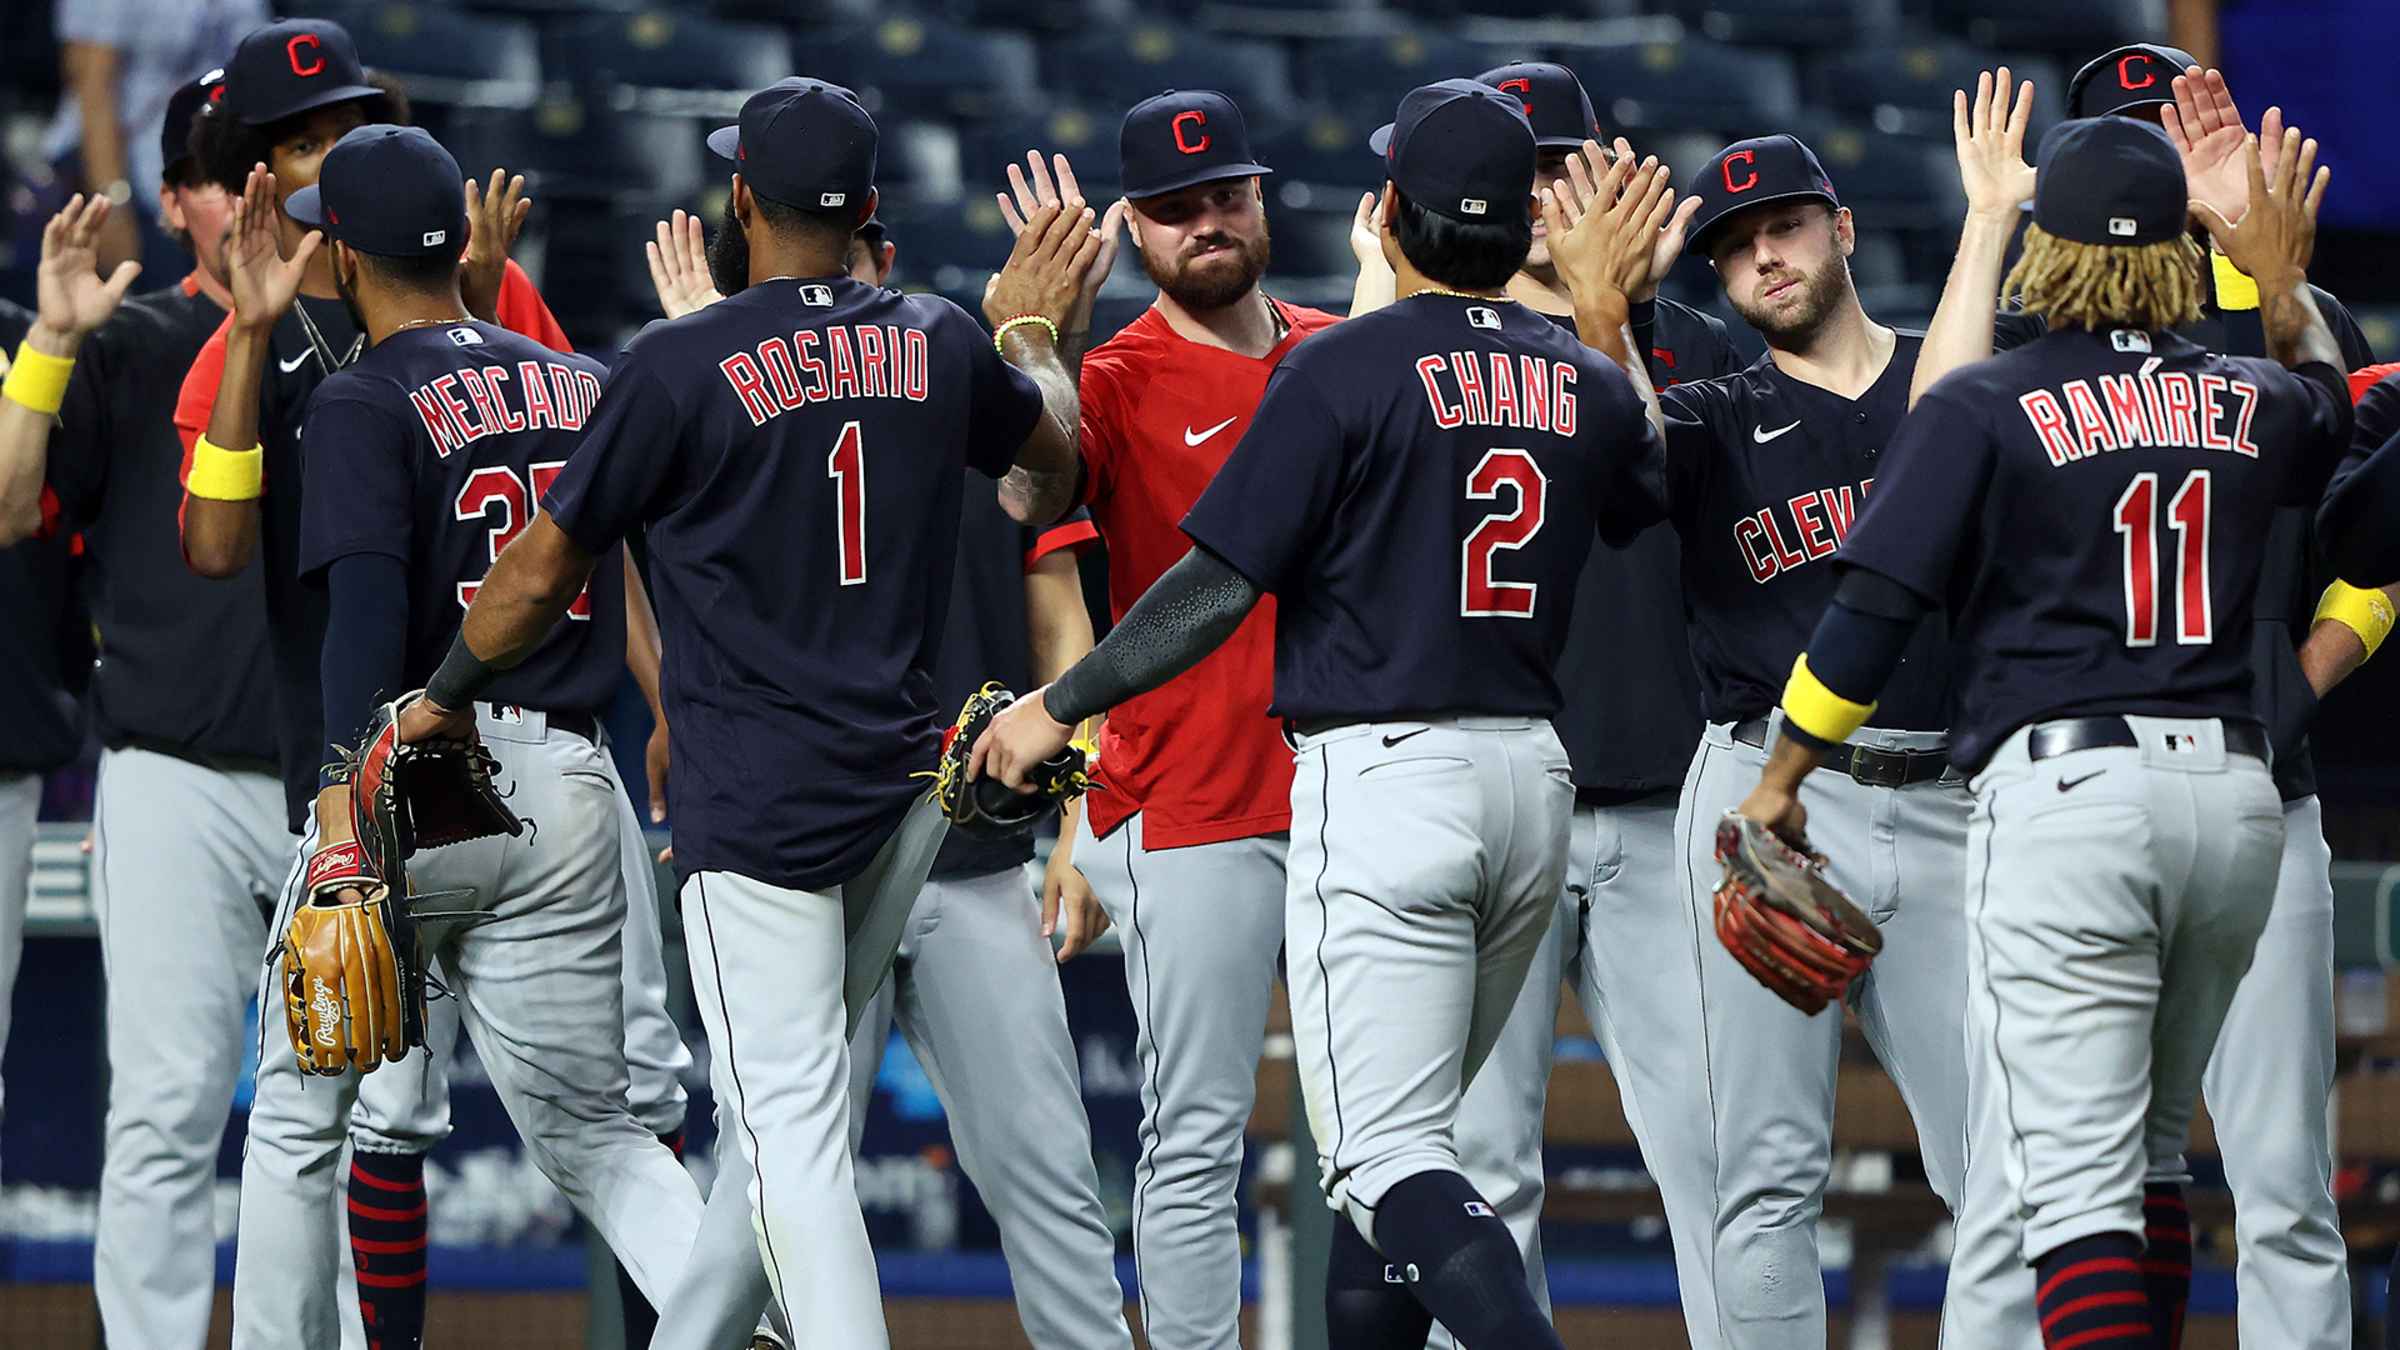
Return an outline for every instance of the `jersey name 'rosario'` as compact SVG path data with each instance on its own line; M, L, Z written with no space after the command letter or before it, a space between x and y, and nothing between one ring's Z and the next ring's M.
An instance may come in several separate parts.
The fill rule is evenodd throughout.
M1516 304L1423 294L1333 328L1296 348L1273 373L1253 424L1183 523L1187 534L1278 599L1274 712L1303 724L1442 714L1551 716L1562 702L1555 674L1580 574L1596 534L1618 546L1664 515L1662 448L1625 373L1543 317Z
M380 554L396 558L409 568L409 611L401 690L382 691L388 696L423 685L446 653L478 586L501 550L530 524L536 504L576 449L601 394L605 369L591 357L557 352L499 326L470 322L396 332L317 388L304 426L303 454L311 468L303 485L299 561L302 577L315 577L345 555ZM493 702L561 712L593 712L608 703L624 670L623 570L612 553L594 569L592 582L531 656L502 673L484 696Z
M1958 646L1959 708L1951 730L1953 761L1974 768L2017 726L2049 718L2106 713L2257 720L2251 697L2251 616L2271 520L2278 504L2316 502L2349 433L2350 409L2341 373L2317 364L2290 371L2262 358L2216 356L2172 333L2062 331L1945 376L1924 395L1893 441L1874 498L1843 546L1838 565L1871 568L1949 610Z

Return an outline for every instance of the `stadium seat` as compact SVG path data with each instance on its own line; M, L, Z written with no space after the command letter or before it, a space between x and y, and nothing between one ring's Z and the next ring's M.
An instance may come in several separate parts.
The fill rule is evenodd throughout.
M1372 36L1313 41L1302 46L1297 69L1306 93L1318 104L1342 107L1378 119L1370 127L1389 120L1400 99L1415 87L1440 79L1472 76L1480 71L1529 55L1528 51L1474 42L1427 29Z
M1123 109L1142 99L1169 89L1214 89L1228 94L1240 105L1253 135L1291 117L1296 107L1285 49L1271 43L1224 38L1158 23L1138 23L1131 26L1084 33L1047 44L1043 57L1052 87L1074 89L1080 96Z
M1817 48L1850 45L1888 26L1891 16L1857 0L1685 0L1680 9L1705 37L1721 42L1761 46Z
M951 292L971 289L978 297L985 278L1006 260L1014 238L990 195L970 194L955 202L894 201L877 212L891 238L898 244L911 287Z
M1858 214L1861 230L1870 226L1898 230L1954 231L1965 201L1958 180L1954 149L1948 142L1901 135L1880 134L1856 122L1836 119L1803 119L1791 128L1817 153L1842 201Z
M365 65L400 78L413 104L525 108L537 101L543 76L539 40L535 26L527 20L476 15L439 5L405 2L322 7L323 15L343 24L352 34Z
M1876 130L1949 138L1952 121L1952 97L1957 89L1973 90L1980 73L2004 61L2037 83L2033 135L2062 115L2065 85L2052 65L1970 47L1945 38L1916 41L1878 43L1821 54L1812 66L1811 79L1816 101L1835 111L1870 120Z
M1449 22L1461 19L1485 18L1521 21L1581 21L1624 14L1630 11L1621 0L1393 0L1395 7L1426 18Z
M1988 0L1934 0L1935 19L1943 28L1960 33L1974 45L1987 49L2032 49L2057 55L2071 67L2108 49L2130 42L2163 39L2163 31L2146 27L2142 6L2133 4L2095 4L2088 0L2014 0L1998 5Z
M1271 209L1272 271L1277 278L1355 278L1357 263L1348 241L1355 199L1337 209L1297 209L1279 206Z
M465 171L480 177L496 166L530 174L540 195L573 199L688 196L727 176L703 143L708 124L688 118L616 110L598 95L556 85L529 111L463 110L449 120L444 141Z
M984 32L956 26L937 18L895 13L847 26L804 33L799 45L836 80L858 91L871 110L881 115L949 115L970 121L1032 107L1040 94L1038 66L1033 42L1023 34Z
M1789 59L1778 53L1738 49L1695 38L1676 41L1562 46L1558 57L1580 75L1604 127L1613 132L1624 129L1710 130L1732 139L1783 126L1798 110L1798 79Z
M1088 198L1098 203L1113 200L1120 175L1119 138L1122 109L1062 102L1036 111L988 122L971 123L962 131L961 170L967 196L988 196L1005 188L1007 166L1022 163L1028 150L1067 156Z
M543 35L543 66L550 79L625 91L632 97L621 100L650 111L727 116L749 93L797 72L785 32L760 25L734 24L652 10L632 15L600 15L546 25ZM714 95L702 98L676 98L677 93Z
M1385 175L1382 162L1367 146L1368 135L1391 116L1362 109L1356 113L1328 107L1314 107L1289 126L1269 135L1254 138L1253 147L1264 164L1275 170L1274 195L1280 197L1299 184L1318 191L1322 195L1379 188Z

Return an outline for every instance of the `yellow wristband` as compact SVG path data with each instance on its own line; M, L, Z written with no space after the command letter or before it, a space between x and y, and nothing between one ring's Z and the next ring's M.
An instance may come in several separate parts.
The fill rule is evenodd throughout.
M19 345L13 365L8 368L4 386L0 385L1 395L41 415L55 415L61 406L75 362L74 357L61 357L33 349L27 341Z
M2253 311L2260 307L2259 291L2256 282L2241 270L2225 255L2212 250L2210 255L2213 285L2217 306L2220 311Z
M2381 590L2356 587L2338 579L2325 590L2311 622L2331 620L2351 629L2360 639L2370 659L2394 626L2395 612L2390 598Z
M1048 331L1055 347L1060 338L1060 328L1056 322L1043 315L1026 314L1013 317L1000 324L994 331L995 350L1000 350L1003 339L1012 329L1027 325L1038 325Z
M1796 661L1782 698L1786 721L1811 736L1829 743L1840 744L1866 723L1877 705L1850 701L1830 690L1809 670L1804 652Z
M185 487L190 496L203 499L238 502L255 500L263 494L263 452L257 445L242 451L228 450L212 443L203 435L197 440Z

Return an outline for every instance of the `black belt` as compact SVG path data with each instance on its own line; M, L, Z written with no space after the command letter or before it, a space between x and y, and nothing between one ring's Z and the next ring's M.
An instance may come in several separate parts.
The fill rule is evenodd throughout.
M1873 787L1897 788L1939 781L1953 774L1946 751L1887 750L1866 746L1842 744L1826 750L1820 769L1842 774L1861 784ZM1768 719L1757 718L1734 725L1731 735L1735 742L1755 748L1767 748Z
M487 703L480 706L493 710L515 707L525 712L539 712L544 716L546 726L550 729L574 734L597 746L599 739L599 725L593 714L577 711L553 711L506 704Z
M2133 727L2119 716L2100 716L2043 722L2033 727L2028 740L2028 759L2037 761L2094 748L2138 748L2141 743ZM2263 728L2255 722L2228 720L2221 723L2226 751L2267 762L2269 758L2268 738Z

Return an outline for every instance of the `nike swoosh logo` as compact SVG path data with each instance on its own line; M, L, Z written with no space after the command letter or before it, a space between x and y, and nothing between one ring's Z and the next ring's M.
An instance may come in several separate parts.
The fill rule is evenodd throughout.
M2064 794L2105 773L2104 769L2095 771L2074 779L2061 779L2056 785L2058 792Z
M1184 437L1187 447L1197 447L1231 425L1238 418L1230 417L1207 430L1194 433L1187 425Z
M1386 736L1381 739L1385 748L1392 748L1400 743L1422 734L1431 729L1426 727L1421 727L1409 732Z
M281 361L277 362L279 369L285 373L294 373L311 358L313 352L305 350L288 362Z
M1754 442L1762 445L1773 441L1798 427L1801 423L1796 420L1790 424L1771 432L1767 431L1761 427L1754 427L1753 434Z

